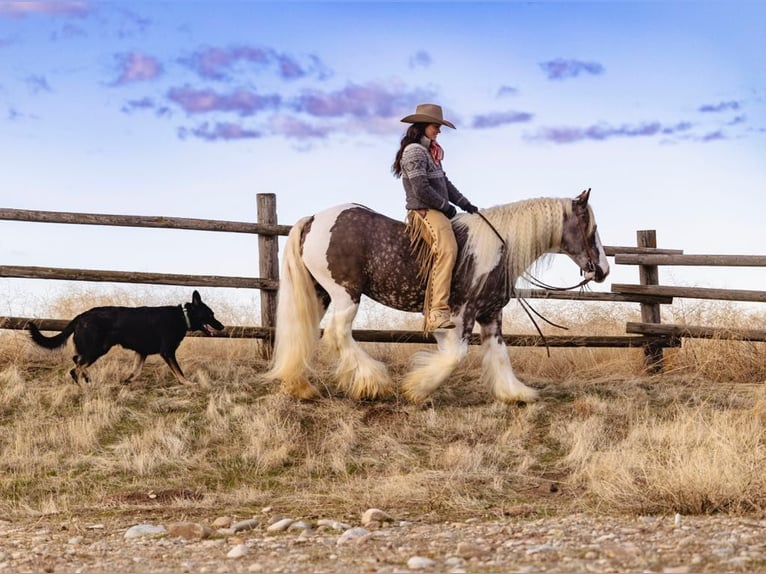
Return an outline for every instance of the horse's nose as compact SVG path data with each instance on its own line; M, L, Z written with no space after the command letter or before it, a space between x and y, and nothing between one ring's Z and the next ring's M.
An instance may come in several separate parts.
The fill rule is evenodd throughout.
M600 265L596 265L595 274L595 278L594 276L595 281L599 283L604 281L609 272L609 270L607 267L606 272Z

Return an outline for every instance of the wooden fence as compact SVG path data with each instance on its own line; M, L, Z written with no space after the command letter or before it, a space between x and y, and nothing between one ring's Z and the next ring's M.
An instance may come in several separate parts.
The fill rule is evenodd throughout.
M681 297L766 303L766 291L711 289L659 285L658 267L662 265L733 266L766 267L766 255L684 255L682 250L656 248L656 231L637 231L637 245L633 247L606 246L605 250L616 265L639 266L639 284L613 284L610 292L584 292L550 291L538 289L520 290L524 298L639 303L641 311L641 322L626 322L626 335L608 336L561 336L505 335L506 344L515 346L584 347L643 347L648 369L662 369L663 348L680 346L682 338L728 338L766 342L766 330L748 329L729 329L661 323L660 304L672 304L674 297ZM68 280L185 286L260 289L261 307L261 326L229 326L218 336L234 338L258 338L270 343L273 336L276 312L276 292L279 284L278 237L289 234L290 226L278 224L275 194L257 194L257 223L208 220L157 216L135 216L0 209L0 220L68 224L154 228L254 234L258 236L260 277L242 277L170 274L0 265L0 277ZM433 338L420 332L397 330L354 330L354 337L361 342L412 343L432 343ZM23 329L32 320L43 330L62 330L69 320L16 317L0 317L0 329ZM480 338L474 334L469 342L476 345Z

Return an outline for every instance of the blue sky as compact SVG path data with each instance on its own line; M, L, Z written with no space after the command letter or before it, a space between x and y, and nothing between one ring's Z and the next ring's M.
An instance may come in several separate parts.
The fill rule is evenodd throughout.
M424 101L439 102L458 129L442 131L447 175L474 204L488 206L536 196L573 196L588 186L604 243L633 246L637 229L656 229L660 246L684 249L688 253L764 253L763 219L766 207L766 4L759 2L417 2L103 1L0 1L0 206L28 209L157 215L255 221L255 193L277 193L279 221L289 225L303 215L343 202L358 201L396 218L404 218L402 185L390 175L390 166L405 126L398 120ZM253 239L205 233L110 229L0 222L0 259L6 264L230 275L257 275L257 257ZM755 270L660 270L665 282L763 290L766 274ZM7 299L3 313L12 313L41 282L5 280L0 286ZM578 274L572 264L554 264L548 280L571 284ZM613 282L637 282L636 269L614 269Z

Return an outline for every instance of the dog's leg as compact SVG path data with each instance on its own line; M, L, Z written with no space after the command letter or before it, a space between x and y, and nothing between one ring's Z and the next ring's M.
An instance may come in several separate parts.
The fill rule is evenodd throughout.
M140 353L137 353L135 359L133 368L131 372L126 379L123 380L123 384L128 384L132 382L139 376L141 372L147 356Z
M164 359L167 364L178 381L182 384L192 384L185 376L178 363L174 352L167 352L165 353L161 353L162 358Z
M85 362L80 355L76 355L72 358L75 363L75 367L70 370L70 374L75 383L79 385L82 379L88 384L90 383L90 379L88 374L86 368L90 363Z

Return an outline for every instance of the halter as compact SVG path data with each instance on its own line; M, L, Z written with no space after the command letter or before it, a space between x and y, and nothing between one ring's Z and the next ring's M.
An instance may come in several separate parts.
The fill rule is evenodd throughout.
M580 232L588 259L585 270L594 274L597 267L598 254L593 249L589 242L585 225L581 217L577 215L578 228ZM525 270L524 277L531 285L549 290L556 291L564 291L571 290L583 287L592 280L590 279L584 279L580 282L574 285L567 287L559 287L550 285L543 282L533 276ZM583 269L580 269L580 275L583 275Z
M531 305L527 300L515 292L514 286L511 286L511 291L515 296L520 305L532 322L535 328L542 340L546 348L547 355L550 359L551 354L546 339L539 326L535 320L533 314L551 326L565 330L569 328L556 323L548 319L535 309ZM581 217L577 215L578 228L580 232L588 258L586 270L595 274L597 255L592 248L588 240L585 224ZM528 271L524 271L524 278L531 284L537 287L553 291L565 291L585 287L592 279L585 279L574 285L567 287L559 287L550 285L539 280L533 276ZM485 217L479 213L482 218L493 230L501 241L505 249L506 246L505 242L499 233ZM580 274L583 275L583 269L580 269Z

